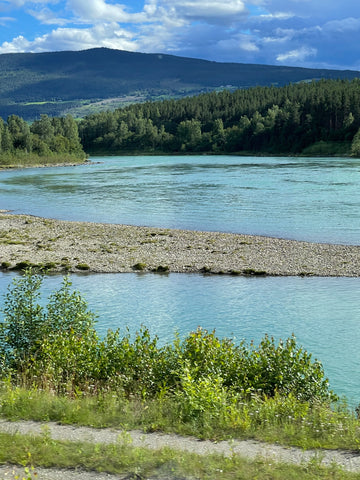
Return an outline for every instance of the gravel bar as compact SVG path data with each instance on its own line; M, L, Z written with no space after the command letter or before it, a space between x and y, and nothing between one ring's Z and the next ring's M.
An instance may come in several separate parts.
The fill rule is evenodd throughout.
M244 275L303 276L333 276L356 277L360 276L360 246L313 243L260 236L228 233L195 231L174 229L55 220L28 215L16 215L1 209L0 214L0 265L3 270L22 269L28 266L38 266L54 272L80 272L103 273L148 272L165 273L169 272Z

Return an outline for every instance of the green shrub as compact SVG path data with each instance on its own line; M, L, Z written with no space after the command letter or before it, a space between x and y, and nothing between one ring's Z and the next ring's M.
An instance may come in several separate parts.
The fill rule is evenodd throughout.
M42 277L27 269L22 277L14 279L5 297L4 319L0 324L0 349L3 377L11 372L13 380L52 389L59 393L120 390L128 396L135 395L145 398L168 394L183 399L188 411L192 409L200 414L204 410L219 409L223 403L229 413L239 398L291 396L298 400L313 403L319 401L328 403L337 398L330 389L321 364L302 348L297 346L295 336L276 344L273 338L264 337L257 348L254 344L247 345L244 341L236 345L230 338L219 339L214 333L199 328L182 340L177 336L173 343L160 347L156 336L152 338L148 329L142 326L132 339L128 331L122 337L119 331L111 331L101 340L95 331L95 317L79 293L70 289L71 283L66 276L59 289L49 296L47 305L43 307L39 302Z
M228 391L224 386L221 378L213 376L203 376L199 379L192 376L190 367L185 367L181 376L181 388L175 393L175 397L179 400L181 418L185 421L192 419L203 419L204 416L210 416L213 418L218 418L222 415L226 415L230 396Z
M0 350L5 367L22 370L40 359L44 345L54 342L60 337L85 337L93 334L95 318L94 314L88 310L87 305L78 292L70 292L71 283L68 278L64 278L60 289L52 294L46 307L39 305L42 276L28 269L22 277L14 279L5 296L4 307L4 319L0 324Z
M324 377L324 371L321 363L318 360L312 361L312 355L302 348L297 346L295 336L288 338L284 343L281 339L276 346L274 339L266 336L261 341L257 349L252 346L248 351L246 359L246 377L239 378L240 383L256 392L260 392L268 396L272 396L277 392L283 395L293 394L299 400L311 401L318 400L323 401L336 400L336 396L329 389L329 384L328 379Z
M43 307L39 305L38 301L40 296L41 277L33 274L29 269L23 277L14 279L5 296L4 307L4 312L5 316L3 321L0 325L0 347L3 358L7 366L18 367L20 362L24 362L34 355L43 335L44 311Z
M292 394L300 400L311 401L319 400L324 401L335 400L336 396L329 390L328 380L324 376L323 368L320 362L312 360L311 354L302 348L297 346L295 337L293 336L284 342L280 340L277 346L274 339L267 336L263 338L257 348L251 343L249 347L245 342L235 345L231 339L220 339L216 336L214 331L210 333L200 328L187 336L180 348L182 357L191 370L193 376L198 379L205 376L221 377L224 385L231 390L244 394L259 394L273 397L277 392L284 395Z
M142 271L146 269L146 263L139 262L135 264L134 264L132 268L135 270L140 271Z
M79 263L81 264L77 264L76 267L78 270L82 270L85 271L90 270L90 266L89 265L84 263Z

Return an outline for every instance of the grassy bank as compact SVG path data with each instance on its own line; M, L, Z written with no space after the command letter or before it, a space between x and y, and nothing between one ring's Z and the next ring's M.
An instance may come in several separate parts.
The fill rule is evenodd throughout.
M85 156L81 156L68 154L63 154L39 155L22 152L19 152L15 154L0 153L0 169L5 168L13 168L36 167L46 166L69 165L74 165L84 163L85 160Z
M276 396L267 398L262 396L239 399L236 404L232 403L221 404L222 399L216 396L216 385L212 404L201 405L202 399L200 393L192 397L192 403L202 408L201 412L193 410L185 416L183 412L189 410L189 400L162 392L154 398L145 399L138 395L125 396L123 392L112 390L95 394L89 394L82 392L57 395L52 392L36 388L25 388L9 384L2 386L0 394L0 417L12 420L29 420L86 426L101 428L109 427L130 430L141 430L145 433L156 431L194 436L201 439L210 439L216 441L233 439L250 439L309 449L315 448L359 450L360 438L359 421L355 413L344 403L330 405L318 404L312 406L293 397Z

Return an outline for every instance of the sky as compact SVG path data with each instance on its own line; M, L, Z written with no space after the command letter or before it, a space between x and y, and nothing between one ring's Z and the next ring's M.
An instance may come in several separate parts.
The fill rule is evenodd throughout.
M0 0L0 53L37 52L71 50L82 50L98 47L104 47L137 52L170 54L222 62L251 63L273 65L360 70L360 0L124 0L120 2L112 0Z

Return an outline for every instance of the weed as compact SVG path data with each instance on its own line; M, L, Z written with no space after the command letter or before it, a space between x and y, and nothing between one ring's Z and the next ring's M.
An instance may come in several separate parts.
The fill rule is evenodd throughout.
M90 270L90 266L88 264L82 263L80 263L76 265L76 268L79 270L84 270L82 271Z
M263 276L267 275L267 273L266 271L251 269L253 268L248 268L243 270L243 274L246 275Z
M139 263L134 264L132 268L135 270L141 271L145 270L147 265L145 264L147 263L137 262Z
M169 268L168 266L164 266L160 265L158 266L152 270L153 272L158 273L165 273L169 272Z

